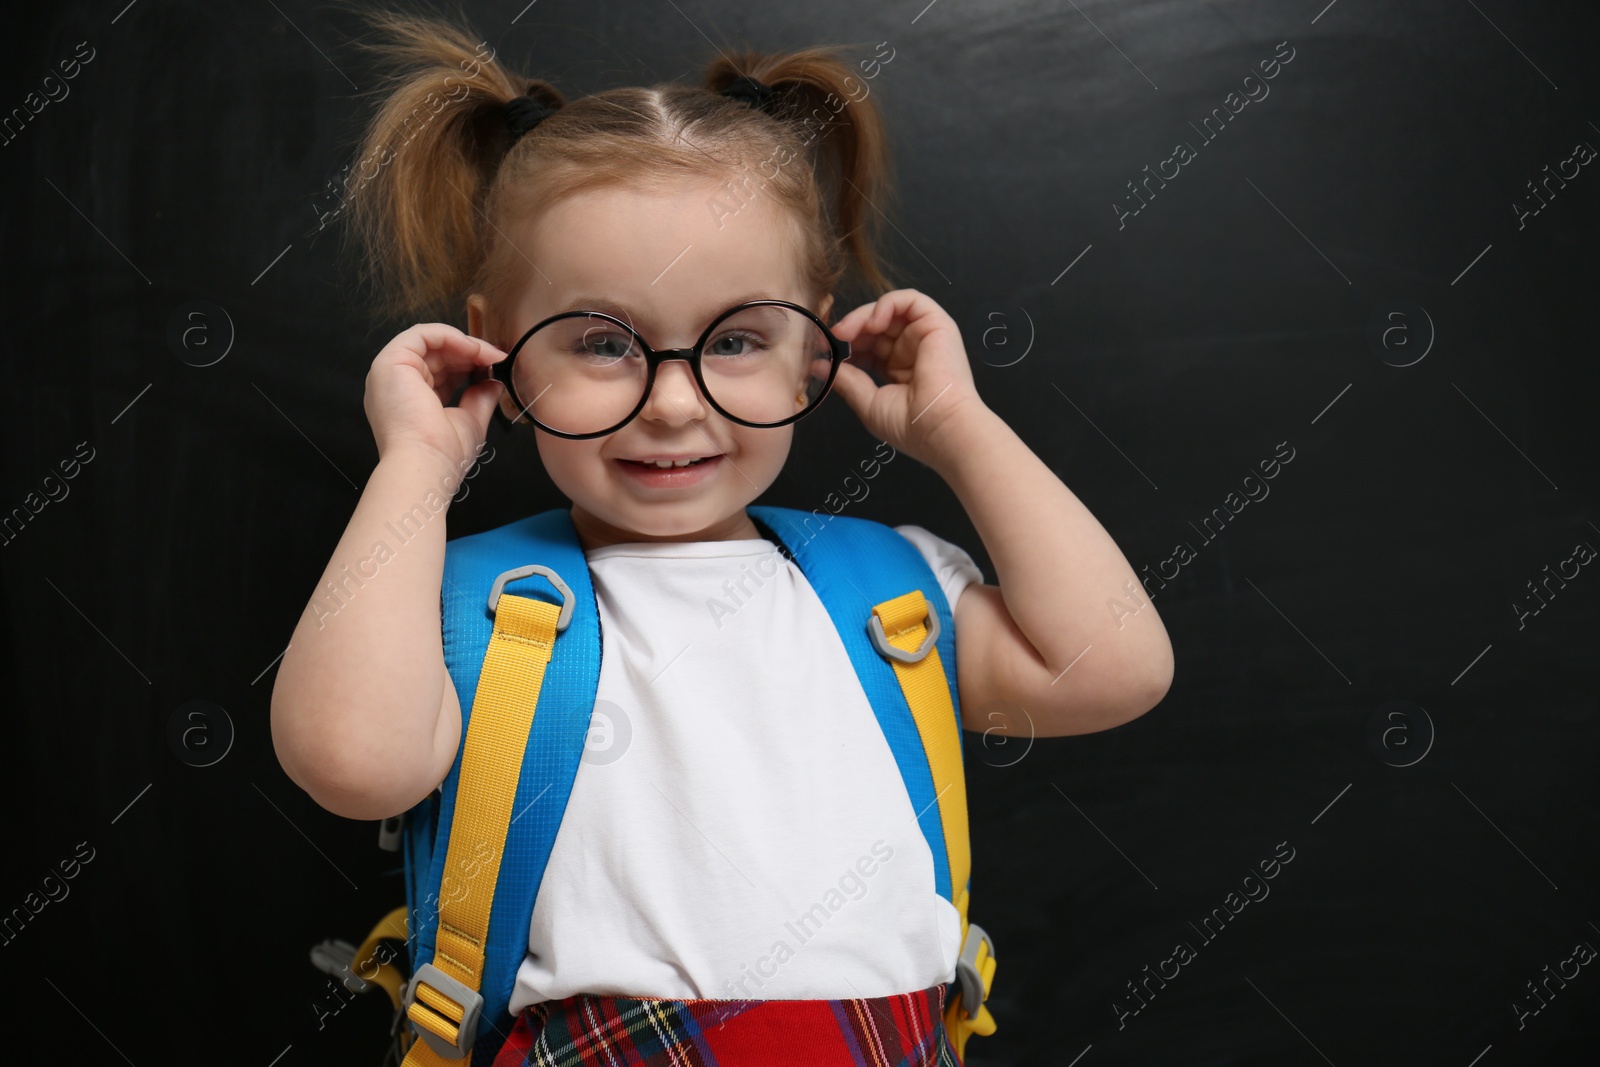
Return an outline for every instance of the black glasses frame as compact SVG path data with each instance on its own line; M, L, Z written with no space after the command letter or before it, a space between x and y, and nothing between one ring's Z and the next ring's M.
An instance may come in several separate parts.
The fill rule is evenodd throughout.
M680 359L688 362L700 393L719 414L735 423L756 428L774 428L792 423L815 410L830 392L840 361L850 357L850 343L837 339L817 315L801 305L777 299L759 299L740 304L724 312L705 328L693 348L659 349L652 348L634 327L613 315L597 311L575 310L550 316L531 327L510 351L507 358L489 367L490 375L502 383L520 411L516 420L507 417L497 404L496 417L509 427L524 416L541 430L564 439L590 439L614 433L633 420L647 403L653 389L658 367L666 361ZM542 423L529 411L512 384L512 370L519 352L536 331L555 321L578 316L602 319L627 331L638 343L646 358L647 374L639 402L631 412L614 426L604 430L581 434L557 430ZM829 342L832 357L827 378L820 393L805 409L777 423L758 423L744 420L728 412L714 399L703 378L701 363L703 347L720 324L741 311L760 306L782 307L802 314L820 329Z

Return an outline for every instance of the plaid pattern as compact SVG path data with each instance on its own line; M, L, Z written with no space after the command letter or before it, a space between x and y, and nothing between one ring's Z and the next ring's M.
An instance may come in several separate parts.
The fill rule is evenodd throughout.
M942 1023L946 985L936 985L922 991L885 997L835 1000L743 1000L632 998L582 994L529 1006L520 1015L492 1067L962 1067Z

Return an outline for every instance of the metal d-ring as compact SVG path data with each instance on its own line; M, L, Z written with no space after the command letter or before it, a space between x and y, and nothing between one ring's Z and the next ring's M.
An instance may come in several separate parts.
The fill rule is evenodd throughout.
M573 611L574 599L573 593L564 581L551 568L541 565L526 565L505 571L495 579L488 598L488 613L493 617L505 585L509 582L536 574L544 575L562 596L563 601L556 625L557 632L563 631L570 623Z
M940 626L938 614L929 603L926 618L928 630L921 644L916 650L908 651L895 647L889 643L880 617L875 613L870 614L868 621L869 636L874 647L882 654L902 662L917 662L924 658L936 642L940 632Z

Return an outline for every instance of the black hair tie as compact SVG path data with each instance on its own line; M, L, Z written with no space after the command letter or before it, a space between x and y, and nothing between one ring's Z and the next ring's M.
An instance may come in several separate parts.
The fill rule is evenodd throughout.
M778 90L746 75L739 75L726 87L720 91L720 95L743 101L758 110L769 111L772 100L780 94Z
M505 119L514 143L560 109L551 108L528 96L523 95L506 102L503 108Z

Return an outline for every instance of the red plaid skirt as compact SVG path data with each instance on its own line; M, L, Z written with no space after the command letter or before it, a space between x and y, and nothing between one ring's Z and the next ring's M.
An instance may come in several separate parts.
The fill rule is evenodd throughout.
M522 1011L492 1067L963 1067L942 1024L946 985L936 985L922 991L879 998L832 1000L744 1000L633 998L581 994L555 1001L538 1002Z

